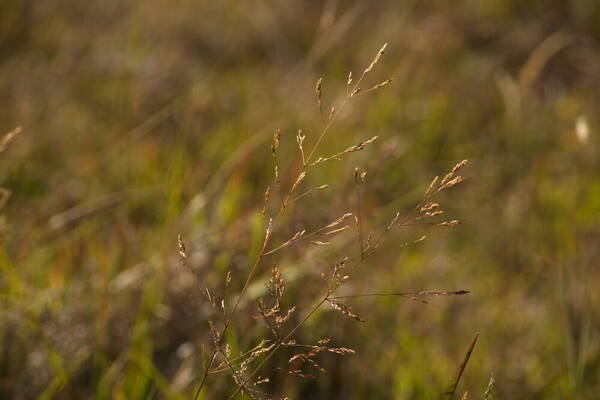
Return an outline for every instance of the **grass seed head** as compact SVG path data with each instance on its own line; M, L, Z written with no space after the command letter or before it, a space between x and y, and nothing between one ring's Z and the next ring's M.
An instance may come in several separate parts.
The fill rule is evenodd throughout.
M278 153L278 149L280 144L280 140L281 136L279 127L277 128L273 136L273 139L271 147L272 156L277 157Z
M322 96L322 82L323 78L321 76L317 81L315 89L315 95L316 93L318 107L320 112L322 112L322 106L321 102Z
M436 186L437 183L439 179L439 176L436 176L432 181L429 186L425 194L426 197L430 195Z
M367 68L365 69L364 74L369 73L380 60L384 53L388 45L386 42L378 52L375 57Z
M468 161L469 160L465 159L463 160L454 166L451 172L454 173L456 173L468 163Z
M265 190L263 202L263 207L261 211L261 214L264 218L267 214L267 212L270 196L270 187L266 187L268 188Z
M22 132L22 127L16 127L16 128L9 132L4 135L4 136L0 141L0 153L4 152L8 146L14 139L16 137Z

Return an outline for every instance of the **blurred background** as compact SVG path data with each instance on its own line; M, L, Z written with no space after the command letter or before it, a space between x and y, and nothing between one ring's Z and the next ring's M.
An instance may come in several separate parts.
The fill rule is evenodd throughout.
M0 222L0 398L110 399L190 398L211 349L208 319L220 320L199 291L205 285L228 302L239 292L265 233L261 210L265 188L274 180L270 144L275 128L281 128L280 176L287 188L299 169L295 136L300 128L310 149L323 125L314 95L315 80L323 76L323 107L327 110L345 96L347 72L359 75L386 41L388 50L367 79L371 85L392 77L390 85L353 101L340 114L318 153L327 156L378 134L379 140L363 151L319 167L306 178L305 188L325 184L331 187L304 198L289 210L275 240L280 243L298 230L328 222L357 207L353 170L359 166L368 172L360 201L365 227L376 231L398 211L405 213L418 203L432 178L468 157L464 183L439 199L447 213L465 223L452 229L403 229L359 269L342 291L352 293L445 289L472 290L468 296L431 298L427 305L396 297L353 299L347 303L367 322L359 323L324 307L299 330L295 339L303 343L330 337L334 345L356 349L356 355L320 357L328 373L307 381L275 369L286 365L289 354L280 354L260 372L271 380L263 390L298 399L434 399L445 393L476 331L481 334L458 390L481 399L491 376L500 399L594 399L600 397L600 152L599 147L600 5L596 0L274 1L109 0L80 2L72 0L3 0L0 8L0 128L2 134L22 125L23 131L0 156L0 185L12 194L3 207ZM353 233L344 234L329 247L294 246L264 262L227 337L234 353L251 347L268 335L260 322L252 319L273 263L282 268L287 282L284 303L298 305L294 320L299 321L323 291L318 277L335 259L357 251ZM201 399L223 398L235 388L231 376L211 376ZM179 265L177 233L185 238L193 273ZM399 246L427 234L426 241L403 247ZM232 272L232 282L224 295L226 272Z

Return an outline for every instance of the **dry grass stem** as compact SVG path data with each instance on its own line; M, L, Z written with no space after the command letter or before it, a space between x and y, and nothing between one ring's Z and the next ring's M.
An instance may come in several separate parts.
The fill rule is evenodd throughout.
M375 136L370 139L366 141L358 143L358 144L350 147L345 150L328 157L320 157L316 160L307 166L314 166L330 160L340 160L343 155L354 152L363 150L367 146L371 144L377 140L379 136Z
M334 234L342 231L346 228L341 229L336 232L335 230L329 231L328 230L336 227L342 223L348 218L352 216L352 213L346 213L336 220L330 223L307 234L305 229L298 232L285 242L278 246L270 250L264 252L265 256L272 254L290 245L299 240L313 238L318 235L322 234L326 236ZM310 242L316 245L325 245L330 243L315 240Z
M330 186L326 184L316 187L310 189L298 196L293 199L292 200L292 201L296 201L316 191L327 189Z
M330 160L338 160L344 155L362 150L377 140L377 135L330 156L320 157L311 162L323 140L340 112L332 104L328 119L307 155L304 146L306 136L299 130L296 136L301 167L279 206L279 210L269 217L262 246L228 315L223 299L220 303L225 320L222 329L218 330L213 322L209 324L214 350L196 389L194 400L198 397L209 375L230 370L238 388L229 398L233 398L242 391L254 399L267 395L253 388L268 381L258 374L265 363L283 347L287 348L307 346L309 351L297 354L289 358L289 364L295 364L288 373L301 377L315 377L303 370L302 365L309 366L323 373L324 369L315 358L319 353L328 352L342 355L354 353L354 350L341 347L330 347L326 338L313 345L299 345L292 339L297 330L326 303L345 316L364 322L348 305L338 300L348 297L385 296L402 296L425 302L421 297L463 295L469 291L442 291L432 290L402 293L378 293L333 297L333 293L351 277L354 269L376 250L381 240L400 227L414 224L419 218L440 216L439 204L429 200L434 194L461 183L463 178L456 173L466 164L466 160L456 165L438 185L438 178L434 179L421 202L401 220L399 211L376 239L373 229L369 233L365 244L363 240L361 201L361 186L366 186L366 171L356 167L354 175L357 192L357 210L355 214L348 212L335 220L309 233L304 229L298 231L287 240L269 250L272 238L277 229L279 221L290 201L295 201L315 191L325 189L327 184L309 189L297 196L291 197L306 179L309 168ZM272 337L270 341L262 341L250 351L232 359L230 347L223 343L225 335L238 308L261 264L263 258L302 240L309 244L321 246L330 244L328 239L347 230L352 225L343 223L353 216L355 221L361 253L360 258L347 269L348 256L333 265L333 270L329 279L322 274L326 287L322 298L286 332L282 330L294 316L297 308L293 305L287 309L281 307L285 286L281 271L276 265L272 267L270 280L266 283L268 297L258 299L258 315L254 318L261 320ZM339 108L343 109L352 98L361 91L359 86L364 78L380 60L387 47L385 43L355 83L350 72L348 76L346 95ZM275 161L275 183L281 193L278 160L281 133L276 129L270 149ZM318 109L322 116L322 77L315 86ZM269 211L270 186L265 191L261 214L267 218ZM362 92L367 93L388 85L392 79L387 79ZM452 226L458 224L457 219L431 225ZM213 308L217 301L206 288L206 295ZM417 243L424 240L424 236L410 243ZM228 275L226 288L230 279Z
M377 84L370 88L366 90L361 91L360 89L356 89L356 92L352 95L357 95L361 96L376 90L385 86L392 82L392 78L390 78L386 80Z

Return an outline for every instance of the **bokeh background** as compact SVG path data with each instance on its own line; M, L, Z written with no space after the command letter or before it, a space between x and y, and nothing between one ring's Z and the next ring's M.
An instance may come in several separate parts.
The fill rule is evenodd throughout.
M0 184L11 192L1 216L0 289L0 398L109 399L190 398L211 346L207 319L219 320L199 291L204 284L221 297L226 272L233 272L227 302L240 288L265 231L260 213L264 189L274 179L269 144L276 127L282 130L282 183L289 186L298 167L295 134L301 128L310 148L322 126L314 94L315 81L323 76L323 103L327 109L343 98L348 70L358 75L385 41L389 43L387 53L367 79L373 84L393 76L391 85L359 98L344 110L319 151L325 156L377 134L381 138L368 149L319 168L307 178L306 187L328 183L331 188L305 198L289 211L277 240L305 226L316 226L356 207L354 167L368 171L361 206L367 229L377 229L397 211L405 212L418 203L432 178L466 157L471 160L464 172L467 182L441 198L447 212L465 223L453 229L401 231L355 274L345 293L432 289L469 289L469 296L435 298L427 305L396 297L355 299L349 303L367 322L361 324L324 307L295 336L300 343L328 337L337 345L357 349L357 355L321 357L329 373L305 381L275 369L287 362L284 354L265 366L266 391L302 399L438 399L451 382L475 332L481 335L459 388L480 399L493 375L498 399L594 399L600 397L600 160L599 156L600 4L595 0L276 1L104 0L1 0L0 11L0 133L23 126L23 132L0 157ZM235 352L253 346L267 333L252 317L272 263L281 266L287 279L285 302L297 305L301 317L322 291L318 277L334 258L357 250L351 233L328 247L296 246L265 262L227 339ZM230 376L211 376L202 398L223 398L235 388ZM185 237L192 273L178 264L177 233ZM429 237L418 245L399 246L424 234Z

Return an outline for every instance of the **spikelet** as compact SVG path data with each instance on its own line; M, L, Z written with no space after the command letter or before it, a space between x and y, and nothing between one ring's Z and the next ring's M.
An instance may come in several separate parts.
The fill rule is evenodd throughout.
M280 137L281 137L279 128L277 128L273 136L273 139L271 147L271 152L274 157L277 157L278 153L278 149L280 144Z
M452 172L448 172L450 173L446 174L440 183L440 187L444 185L448 182L453 178L455 177L455 174Z
M386 80L381 82L366 90L362 91L358 88L354 91L351 97L355 95L360 93L362 95L379 89L389 84L392 80L392 78L390 78Z
M346 213L339 218L329 224L325 226L325 229L330 228L332 228L340 224L348 218L352 216L354 214L350 213Z
M445 291L433 290L424 290L416 293L415 292L416 295L437 296L449 296L464 295L470 293L470 291L466 290Z
M372 91L385 86L389 84L392 80L392 78L390 78L386 80L377 84L371 88L364 92Z
M256 386L262 384L271 382L269 378L264 378L259 375L257 378L257 381L253 384Z
M384 53L388 45L386 42L378 52L375 57L372 61L370 65L364 70L363 74L365 74L369 73L380 60Z
M308 165L313 166L331 160L340 160L343 155L354 152L363 150L367 146L375 142L379 137L375 136L363 142L359 142L358 144L351 146L344 150L331 156L325 157L320 157L313 162Z
M465 159L456 164L453 168L443 179L438 187L437 192L450 188L464 181L464 179L462 176L458 176L455 174L469 162Z
M333 235L341 232L345 230L349 227L349 225L345 225L345 226L329 231L324 233L324 235L329 236L329 235Z
M355 181L356 184L360 184L364 183L366 178L367 172L358 167L356 167L354 171L354 175Z
M281 185L279 174L278 161L278 152L280 141L280 137L281 137L279 128L277 128L274 134L272 143L271 148L271 152L274 159L274 171L276 187L280 191Z
M439 207L439 203L429 202L425 204L420 208L420 212L424 212L431 211Z
M293 193L294 191L297 187L299 185L302 183L306 176L306 172L302 171L298 176L291 189L290 188L290 193Z
M297 142L301 156L302 160L302 165L306 165L305 156L303 145L303 143L306 137L307 136L303 135L301 130L298 130L298 133L296 137Z
M315 93L316 95L318 108L321 115L322 115L322 106L321 102L322 96L322 82L323 78L321 76L317 81L315 89Z
M418 239L417 239L414 241L412 242L416 244L417 243L424 241L427 237L428 236L424 235L422 236Z
M330 299L328 299L328 303L332 306L332 308L342 313L342 314L352 318L358 321L359 322L365 322L365 320L364 320L354 313L352 311L351 307L343 303L338 302Z
M327 348L327 351L333 353L342 355L349 354L355 354L356 352L355 350L347 348L341 347L339 348Z
M436 224L439 226L445 226L450 227L462 224L462 222L458 220L450 220L452 221L447 221Z
M281 187L281 183L280 181L278 165L276 164L275 163L274 169L275 181L276 187L279 191Z
M401 248L406 247L410 245L419 243L425 240L426 238L425 234L424 236L421 237L415 240L410 241L402 243L398 246Z
M465 159L463 160L454 166L451 172L454 173L456 173L468 163L468 161L469 160Z
M4 136L0 141L0 153L4 152L8 146L14 139L14 138L22 132L22 127L16 127L16 128L4 135Z
M273 229L273 219L269 217L269 221L266 229L265 230L265 244L267 240L268 240L272 233Z
M490 377L487 387L484 393L484 400L493 400L495 397L494 393L495 391L495 381L493 377Z
M438 188L438 192L443 190L448 189L464 181L464 178L461 176L456 176L456 177L444 183Z
M439 176L436 176L432 181L429 186L425 194L425 197L429 196L432 192L434 188L435 188L437 183L439 179Z
M292 241L296 240L300 238L305 234L306 230L302 230L300 231L298 231L294 236L289 240Z
M278 326L280 326L289 320L296 308L297 307L293 306L283 315L276 315L275 317L275 321Z
M274 299L276 304L278 305L281 298L283 294L285 288L284 281L282 276L281 271L277 266L273 266L272 268L270 280L266 284L268 290L271 295Z
M183 267L188 268L188 264L187 261L188 257L186 249L185 244L180 234L178 234L178 245L180 258L180 262Z
M360 143L354 146L348 148L343 152L346 153L353 152L363 150L367 145L371 144L376 141L379 137L378 136L374 136L366 141Z
M274 346L275 348L276 343L272 343L268 345L270 341L263 339L259 344L252 349L249 355L240 365L239 372L243 373L247 370L250 363L256 359L261 355L270 351Z
M268 188L265 190L263 202L263 207L261 211L261 214L264 218L267 214L267 211L269 202L270 194L270 187L266 187Z
M212 341L215 348L219 348L220 339L220 335L215 326L212 320L207 321L209 324Z

